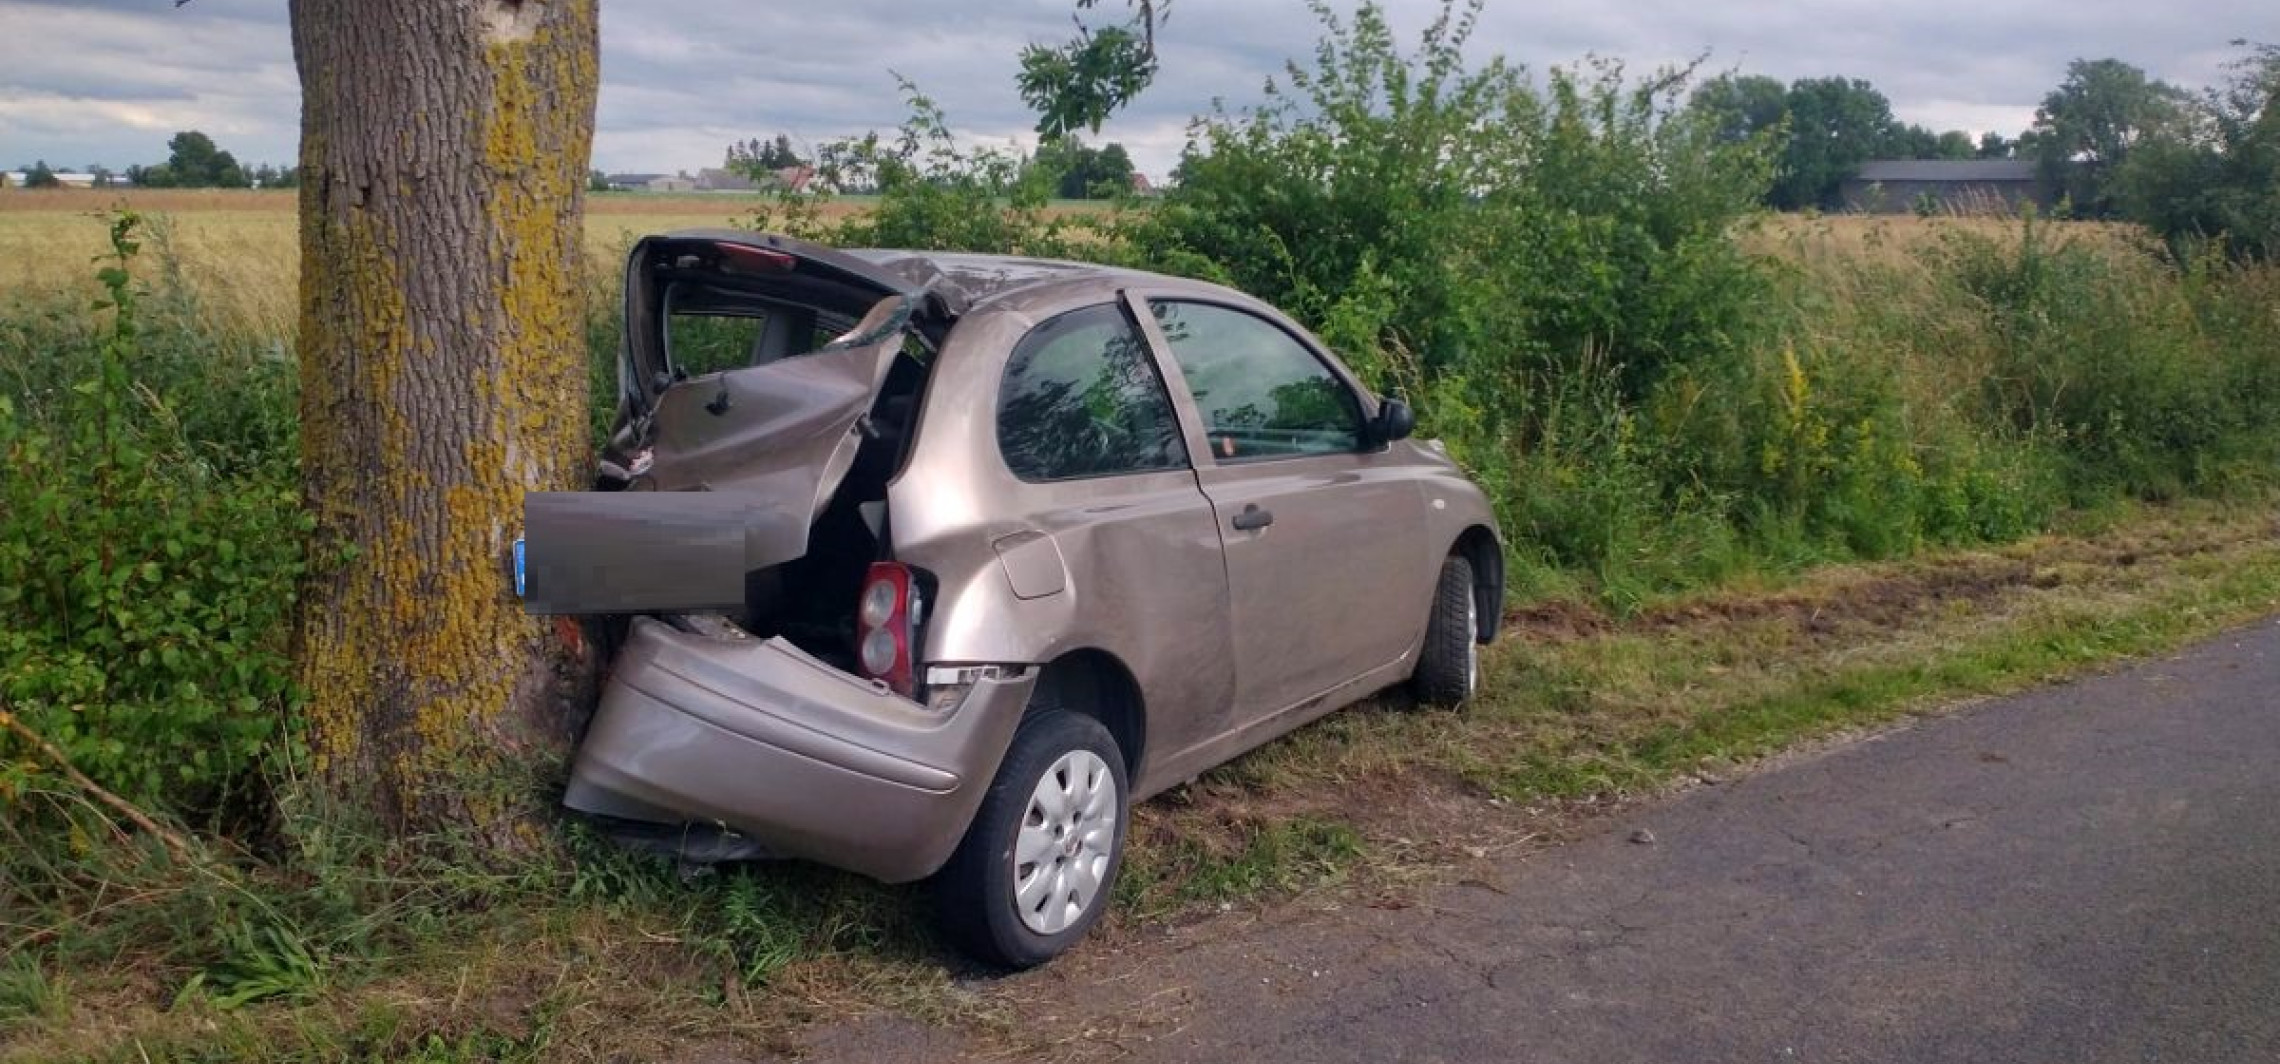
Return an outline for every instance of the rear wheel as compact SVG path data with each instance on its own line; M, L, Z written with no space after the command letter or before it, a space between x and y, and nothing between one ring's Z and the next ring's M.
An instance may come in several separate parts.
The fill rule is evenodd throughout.
M963 841L941 873L937 886L943 932L980 961L1022 969L1047 961L1078 941L1106 908L1120 863L1128 815L1128 788L1122 755L1109 731L1092 716L1051 708L1024 719Z
M1478 603L1470 561L1460 555L1452 555L1444 561L1431 605L1424 642L1411 682L1416 699L1428 705L1455 706L1472 696L1480 681Z

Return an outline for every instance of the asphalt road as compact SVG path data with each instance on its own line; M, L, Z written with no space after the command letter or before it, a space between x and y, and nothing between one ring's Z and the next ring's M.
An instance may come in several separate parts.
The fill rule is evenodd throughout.
M1974 707L1616 817L1591 838L1494 867L1478 881L1431 892L1413 908L1307 912L1198 935L1175 948L1137 951L1130 973L1091 963L1075 974L1034 976L1035 1020L1067 1040L1053 1058L1167 1061L1567 1061L2280 1062L2280 624L2265 622L2155 664ZM974 1049L949 1033L900 1023L822 1033L817 1057L945 1059Z

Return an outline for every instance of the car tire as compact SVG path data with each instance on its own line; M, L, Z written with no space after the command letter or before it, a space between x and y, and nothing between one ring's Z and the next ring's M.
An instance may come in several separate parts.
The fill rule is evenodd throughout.
M1110 732L1096 718L1054 707L1034 712L1021 723L964 839L938 877L936 887L940 925L947 939L978 960L1009 969L1030 968L1054 957L1082 938L1110 903L1128 826L1129 788L1122 754Z
M1431 605L1423 645L1410 682L1414 696L1422 704L1447 707L1457 706L1474 694L1480 679L1478 600L1470 561L1459 554L1444 560Z

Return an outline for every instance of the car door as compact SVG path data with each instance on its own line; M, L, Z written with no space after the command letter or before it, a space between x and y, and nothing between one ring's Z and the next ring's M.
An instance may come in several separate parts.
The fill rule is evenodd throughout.
M1063 644L1106 650L1128 668L1148 703L1147 757L1136 788L1163 782L1152 770L1155 756L1187 750L1229 729L1234 696L1228 634L1226 574L1211 504L1198 488L1182 426L1145 334L1121 300L1061 311L1038 323L1012 348L995 400L998 451L1018 484L1002 492L997 504L1003 518L994 542L1014 594L1041 608L1030 613ZM1056 589L1065 566L1069 585Z
M1422 495L1382 448L1365 449L1364 403L1354 384L1309 343L1277 321L1241 307L1187 297L1152 295L1144 300L1160 342L1171 357L1166 373L1194 420L1197 477L1214 510L1227 567L1239 725L1361 692L1338 691L1362 677L1396 667L1413 643L1427 605L1416 586L1423 529Z

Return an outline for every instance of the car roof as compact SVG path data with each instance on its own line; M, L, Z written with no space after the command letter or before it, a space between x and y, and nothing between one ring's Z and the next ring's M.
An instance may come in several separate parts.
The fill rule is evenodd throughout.
M805 260L823 264L882 289L913 294L926 290L942 298L944 307L954 316L1013 295L1051 288L1097 285L1104 295L1130 285L1172 290L1260 306L1264 304L1238 291L1213 283L1134 269L1082 262L1010 255L890 248L839 248L775 234L719 228L696 228L659 234L647 240L694 240L745 245L788 253Z
M922 285L930 281L956 288L970 308L1032 289L1094 281L1111 288L1134 284L1226 292L1221 286L1144 271L1082 262L1008 255L899 249L843 249L846 255L868 261L882 270Z

